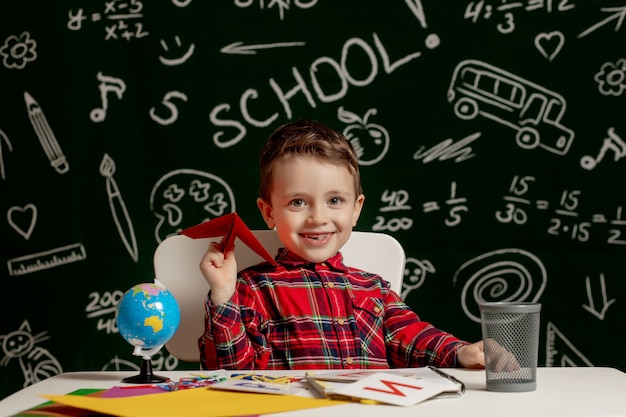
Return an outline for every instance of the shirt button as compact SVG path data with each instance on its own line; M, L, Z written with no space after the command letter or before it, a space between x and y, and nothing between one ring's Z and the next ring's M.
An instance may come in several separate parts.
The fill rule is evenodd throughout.
M377 306L375 308L374 306L374 311L375 313L379 313L381 310L381 308Z
M346 359L346 364L351 365L354 363L354 359L350 357L349 357L347 358Z
M320 264L320 266L325 267L328 265L324 262Z
M343 318L339 318L337 321L338 324L342 326L342 324L343 326L345 322Z
M328 288L334 288L334 286L335 286L333 282L329 282L327 285L328 285Z

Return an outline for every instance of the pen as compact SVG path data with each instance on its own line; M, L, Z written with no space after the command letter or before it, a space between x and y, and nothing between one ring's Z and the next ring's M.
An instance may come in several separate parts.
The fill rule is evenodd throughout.
M453 376L448 374L433 366L428 366L428 368L440 376L448 380L460 385L461 391L459 392L463 395L465 391L465 387L464 383Z

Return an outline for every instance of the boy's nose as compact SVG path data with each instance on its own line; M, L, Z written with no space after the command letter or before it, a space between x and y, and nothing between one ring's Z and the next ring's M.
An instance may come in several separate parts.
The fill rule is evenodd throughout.
M327 217L326 212L323 207L312 207L309 214L310 214L308 219L311 224L325 224L327 221Z

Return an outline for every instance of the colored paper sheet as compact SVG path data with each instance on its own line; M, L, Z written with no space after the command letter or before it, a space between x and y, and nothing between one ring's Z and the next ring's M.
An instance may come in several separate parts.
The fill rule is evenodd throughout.
M76 408L62 404L55 403L51 401L48 401L39 405L21 412L12 416L13 417L33 417L37 416L56 417L87 417L98 416L102 414L89 410ZM71 394L77 396L99 396L105 391L102 389L80 389L72 392Z
M200 388L155 394L120 398L95 398L72 395L42 395L46 398L57 403L69 406L122 417L169 417L173 416L198 417L231 417L249 415L275 413L343 404L343 401L309 398L295 396L233 392Z
M276 265L276 262L241 219L237 213L229 213L229 214L215 218L206 222L190 227L181 231L180 234L196 239L198 238L223 237L221 243L225 252L233 247L235 238L238 238L245 244L271 264Z
M162 393L167 392L159 387L150 387L128 386L115 386L103 392L100 397L103 398L115 398L135 396Z

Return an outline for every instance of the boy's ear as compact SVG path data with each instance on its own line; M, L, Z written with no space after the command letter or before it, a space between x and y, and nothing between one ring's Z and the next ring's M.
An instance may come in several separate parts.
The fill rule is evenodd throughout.
M275 227L275 223L273 219L272 213L272 209L269 203L266 202L266 201L259 197L258 199L257 197L257 205L269 229L273 229Z
M363 207L365 198L364 194L359 194L361 195L358 195L356 200L354 204L353 213L353 222L352 226L355 227Z

